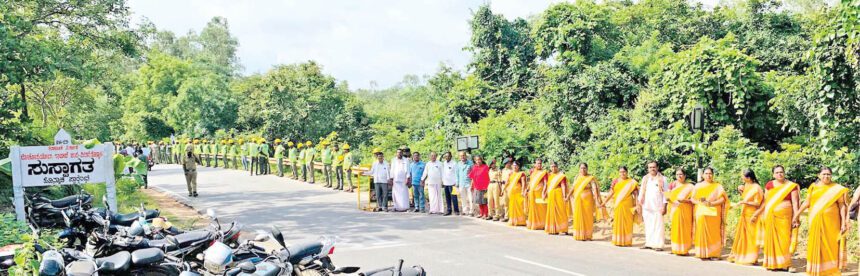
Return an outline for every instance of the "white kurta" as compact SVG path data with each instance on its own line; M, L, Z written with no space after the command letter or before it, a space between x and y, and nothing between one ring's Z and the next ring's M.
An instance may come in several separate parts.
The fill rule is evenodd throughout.
M661 210L665 201L663 194L660 190L661 179L666 184L666 178L660 175L653 177L646 175L643 179L643 185L645 189L643 205L643 225L645 229L645 246L650 248L661 249L664 247L665 241L664 233L665 227Z
M429 207L429 214L440 214L444 212L443 206L442 181L442 163L438 161L431 161L426 164L424 172L421 179L424 180L428 191Z

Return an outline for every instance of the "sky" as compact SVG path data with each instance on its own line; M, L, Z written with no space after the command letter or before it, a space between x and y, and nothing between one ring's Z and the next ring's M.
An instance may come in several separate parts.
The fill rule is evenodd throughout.
M469 20L474 10L484 3L489 3L494 13L500 13L510 19L538 14L559 0L367 0L284 1L268 0L245 1L226 0L129 0L134 23L146 18L162 30L168 30L180 35L193 30L198 32L215 16L226 17L232 34L239 40L238 56L246 74L265 73L274 65L298 63L314 60L323 66L324 72L340 80L347 81L351 89L384 88L397 84L406 75L430 76L444 63L463 71L471 56L463 49L470 39Z

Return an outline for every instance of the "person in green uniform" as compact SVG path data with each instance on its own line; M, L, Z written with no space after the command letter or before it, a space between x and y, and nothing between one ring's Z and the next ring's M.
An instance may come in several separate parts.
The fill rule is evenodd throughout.
M292 175L292 179L297 179L297 165L296 165L298 158L298 152L293 142L287 142L288 148L289 148L288 153L289 166L291 170Z
M246 159L247 157L248 147L248 143L242 138L238 139L238 143L239 149L238 147L237 151L240 157L240 159L242 166L242 170L248 170L248 165L249 165Z
M343 190L343 170L342 166L343 162L343 154L340 150L338 145L335 143L333 147L333 168L336 180L336 186L332 189L339 190Z
M256 139L250 139L249 143L248 144L248 152L247 154L250 161L249 164L250 174L254 176L255 170L255 165L256 167L258 161L257 156L259 151L258 148L259 148Z
M200 145L201 141L198 139L194 139L191 146L189 147L191 150L194 156L197 157L198 161L198 165L203 165L203 161L199 157L202 156L201 144Z
M237 157L238 152L237 150L239 147L234 139L229 139L228 142L229 146L228 153L229 156L232 161L232 169L238 169L239 164L238 166Z
M197 145L196 149L198 150L202 160L204 166L209 167L210 167L211 163L210 161L208 141L206 139L202 139L199 145Z
M214 166L216 169L219 165L219 161L222 157L220 156L221 152L221 148L223 147L223 141L220 142L214 139L211 145L212 147L211 152L213 156L214 162Z
M258 175L263 174L261 175L266 175L270 173L269 156L270 158L270 147L265 139L260 139L260 147L258 157Z
M145 189L148 188L148 178L147 180L148 171L146 158L141 150L137 150L132 158L127 159L126 166L132 168L135 179L142 183Z
M285 149L284 148L282 144L282 140L280 139L276 139L275 141L275 145L274 158L276 159L277 165L278 175L279 177L283 177L283 154Z
M325 187L329 188L333 187L331 170L332 168L332 152L328 145L328 141L324 141L320 144L323 148L321 152L321 160L323 164L323 171L325 182L326 183Z
M309 176L309 184L315 184L315 178L314 163L316 155L316 150L313 146L312 141L306 141L306 147L307 147L305 155L305 161L307 169Z
M299 142L298 141L297 147L299 150L298 158L299 166L301 169L302 175L302 179L303 181L307 181L307 168L305 165L305 159L306 149L303 149L304 145L303 143Z
M222 139L221 143L220 152L223 168L227 169L228 167L228 151L229 147L228 140L224 139Z
M343 149L343 170L347 180L348 187L346 187L346 192L353 192L354 187L352 181L352 173L353 159L352 154L350 151L350 147L348 144L344 144Z

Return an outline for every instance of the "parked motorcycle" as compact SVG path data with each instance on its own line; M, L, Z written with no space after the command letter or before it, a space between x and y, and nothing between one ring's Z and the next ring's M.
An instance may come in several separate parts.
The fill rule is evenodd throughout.
M355 273L359 268L357 267L342 267L338 268L333 265L329 255L334 254L335 248L335 238L323 235L319 240L300 243L289 246L285 244L284 238L281 232L278 228L273 226L272 233L272 237L281 245L281 249L273 255L279 255L280 259L291 264L294 268L293 275L300 275L304 276L315 275L324 275L346 273Z
M73 208L86 210L92 208L92 196L86 193L82 190L80 194L70 196L55 200L50 199L37 192L25 197L25 208L28 222L33 225L40 228L60 228L66 226L68 218L68 210Z
M403 266L404 260L400 259L396 265L392 267L388 267L369 271L359 273L358 276L426 276L426 271L421 266L415 265L411 267L404 268Z

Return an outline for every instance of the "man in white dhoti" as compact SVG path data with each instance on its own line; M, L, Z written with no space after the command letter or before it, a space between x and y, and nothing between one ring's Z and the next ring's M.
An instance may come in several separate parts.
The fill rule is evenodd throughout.
M650 248L659 251L663 250L665 239L664 235L665 227L663 220L663 216L665 209L664 188L667 181L666 177L659 173L658 166L656 161L651 161L647 164L648 174L642 177L640 197L638 201L641 207L645 232L645 244L642 248Z
M430 161L425 164L425 168L421 178L422 186L427 187L429 203L428 214L443 214L444 212L443 206L442 183L442 178L443 174L442 170L443 166L442 163L437 160L437 153L431 151L430 156Z
M409 189L407 186L410 180L410 175L408 158L402 156L402 150L397 150L395 157L391 162L391 175L393 184L392 191L392 197L394 205L394 210L398 212L404 212L409 210Z

